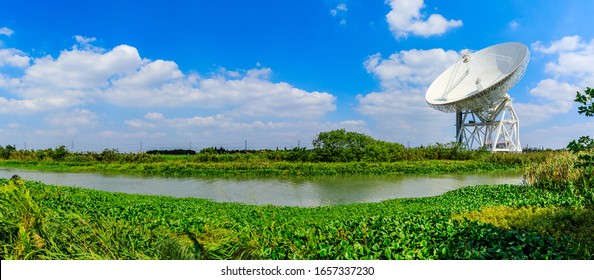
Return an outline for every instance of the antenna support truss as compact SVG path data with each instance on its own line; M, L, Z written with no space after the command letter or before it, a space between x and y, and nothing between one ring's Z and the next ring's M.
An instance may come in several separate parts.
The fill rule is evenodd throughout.
M512 105L512 99L506 94L504 99L497 106L480 110L465 110L456 112L456 136L457 142L461 143L472 149L479 148L484 148L493 152L505 151L510 152L521 152L522 150L520 143L519 132L519 120Z

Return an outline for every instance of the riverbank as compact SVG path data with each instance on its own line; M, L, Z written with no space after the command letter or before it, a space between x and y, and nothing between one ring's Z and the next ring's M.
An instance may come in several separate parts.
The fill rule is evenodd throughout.
M163 177L140 175L58 172L4 168L0 166L0 177L9 178L16 174L25 180L38 181L51 184L115 192L183 197L205 198L220 202L236 202L253 205L267 205L312 207L354 203L375 202L395 198L435 196L465 186L483 184L522 184L522 174L518 171L506 171L471 173L411 174L381 175L345 175L323 176L216 176L184 177Z
M353 162L330 163L324 162L317 163L299 162L250 160L227 162L195 162L185 157L154 162L88 162L41 160L0 160L0 167L24 169L69 172L94 172L108 174L119 174L142 175L173 177L213 176L313 176L336 175L362 175L407 174L456 173L518 170L522 167L517 164L470 160L427 160L403 161L379 163Z
M182 199L154 196L123 194L47 185L37 182L0 179L1 237L1 259L592 259L594 250L592 235L594 213L582 200L568 192L555 192L527 186L507 185L492 185L462 188L436 197L409 199L396 199L383 202L309 208L243 205L234 203L217 203L201 199Z

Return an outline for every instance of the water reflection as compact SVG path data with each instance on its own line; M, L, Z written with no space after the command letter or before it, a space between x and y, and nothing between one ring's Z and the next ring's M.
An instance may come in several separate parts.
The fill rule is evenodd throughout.
M275 178L236 177L226 178L173 178L114 175L106 175L91 173L65 173L34 171L0 168L0 177L9 178L15 173L27 180L40 181L49 184L80 187L107 191L140 194L163 195L177 197L190 197L205 198L221 202L237 202L258 205L270 204L275 205L308 207L365 202L376 202L394 198L435 196L465 186L488 184L522 184L521 173L515 172L468 174L447 174L401 175L329 176L321 177Z

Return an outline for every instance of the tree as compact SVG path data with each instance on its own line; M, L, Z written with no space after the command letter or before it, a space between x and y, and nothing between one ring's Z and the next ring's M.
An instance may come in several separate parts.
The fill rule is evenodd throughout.
M12 153L16 152L16 146L12 145L7 145L7 146L3 148L4 147L0 146L0 157L4 158L5 159L9 159Z
M577 92L575 101L583 105L578 107L578 113L580 114L584 114L588 117L590 117L594 116L594 102L593 104L594 96L594 89L587 87L584 93L584 94Z
M578 155L578 161L576 164L576 168L582 168L584 173L584 181L586 185L590 185L594 184L594 139L590 138L590 136L581 136L579 140L574 140L569 143L567 147L570 151ZM578 108L578 113L583 114L588 117L594 117L594 89L587 87L584 94L577 92L575 101L581 104Z
M404 147L400 144L387 142L374 139L364 134L355 132L347 132L344 128L327 132L322 132L313 140L314 152L318 160L328 162L341 162L360 161L377 162L392 161L400 158Z

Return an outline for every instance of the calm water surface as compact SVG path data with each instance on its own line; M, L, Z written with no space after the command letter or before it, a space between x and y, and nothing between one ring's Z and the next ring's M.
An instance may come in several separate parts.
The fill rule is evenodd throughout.
M522 177L520 172L508 172L469 174L456 174L390 175L334 176L295 178L228 177L194 178L179 178L147 177L123 175L108 175L92 173L71 173L36 171L0 168L0 177L9 178L16 173L24 179L38 181L48 184L86 188L113 192L117 192L185 197L205 198L220 202L238 202L246 204L261 205L268 204L286 206L300 206L307 207L366 202L377 202L394 198L435 196L465 186L488 184L522 184Z

